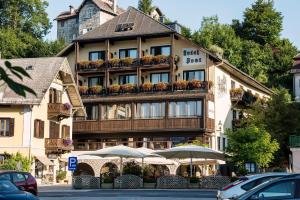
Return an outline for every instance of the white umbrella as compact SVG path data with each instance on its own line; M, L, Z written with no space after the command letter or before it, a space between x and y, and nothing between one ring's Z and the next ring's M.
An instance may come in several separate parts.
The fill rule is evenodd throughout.
M222 152L216 151L212 149L206 147L193 145L186 145L188 146L183 146L175 147L168 149L160 151L156 151L156 155L157 154L169 159L176 158L183 159L190 158L190 176L192 176L192 166L193 158L213 159L224 160L225 158L224 154Z
M122 175L122 166L123 158L141 158L145 157L145 154L142 153L136 149L121 145L119 146L109 147L92 152L84 154L85 155L95 156L104 157L119 157L120 159L120 175Z

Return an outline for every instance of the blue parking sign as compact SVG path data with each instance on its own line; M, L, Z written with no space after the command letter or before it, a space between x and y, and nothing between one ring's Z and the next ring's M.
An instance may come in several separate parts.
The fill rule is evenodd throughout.
M68 170L71 171L75 171L77 167L77 157L69 157L68 160Z

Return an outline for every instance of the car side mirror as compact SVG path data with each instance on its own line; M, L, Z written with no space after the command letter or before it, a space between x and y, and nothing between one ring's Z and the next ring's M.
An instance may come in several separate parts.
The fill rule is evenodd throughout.
M21 191L25 191L25 188L22 186L18 186L18 189Z

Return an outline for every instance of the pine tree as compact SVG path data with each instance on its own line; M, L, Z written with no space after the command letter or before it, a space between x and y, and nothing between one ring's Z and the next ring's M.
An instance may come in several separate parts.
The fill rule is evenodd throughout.
M152 6L152 0L139 0L138 5L138 9L143 12L147 14L151 14L151 12L153 12L155 8L156 7Z

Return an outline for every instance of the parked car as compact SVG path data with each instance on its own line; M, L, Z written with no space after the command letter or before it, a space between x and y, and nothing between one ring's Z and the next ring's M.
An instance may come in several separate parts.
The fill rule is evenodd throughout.
M219 191L217 196L218 200L222 200L231 199L234 197L236 197L241 195L255 187L269 180L290 175L287 173L266 173L262 174L259 174L251 175L239 178L238 180L226 186Z
M286 200L284 199L291 200L300 200L300 174L295 174L293 175L287 176L280 178L271 180L264 183L260 185L245 193L239 197L233 198L236 200Z
M22 187L18 188L12 183L8 180L3 179L2 181L0 178L0 199L7 200L39 200L39 198L38 198L32 194L25 191L22 191L23 188Z
M15 184L17 187L22 188L23 188L23 190L31 193L37 196L38 192L37 185L37 183L35 179L31 174L26 172L10 171L0 171L0 179L3 179L8 180Z

